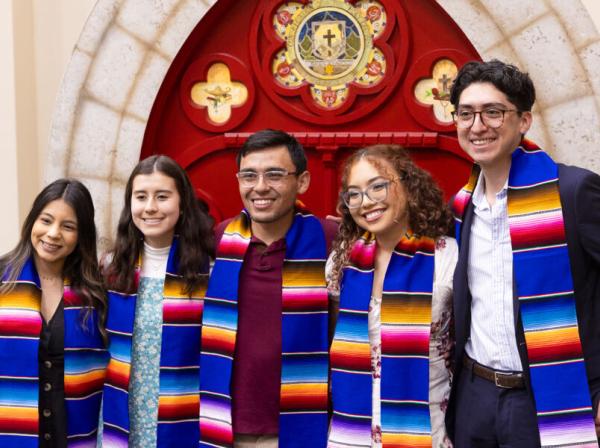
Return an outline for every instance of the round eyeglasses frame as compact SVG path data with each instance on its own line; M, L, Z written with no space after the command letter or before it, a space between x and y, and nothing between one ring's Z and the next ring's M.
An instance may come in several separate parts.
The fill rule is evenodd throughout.
M517 109L510 109L488 108L478 111L463 111L466 113L470 114L470 120L461 121L461 114L457 111L453 111L452 114L453 120L457 128L462 129L467 129L472 127L475 121L476 115L479 115L481 123L488 128L496 129L501 127L504 122L506 112L514 112L521 113L521 111ZM490 117L489 114L499 112L501 116L497 117Z
M356 209L362 206L365 196L370 200L375 203L380 203L386 200L388 196L389 192L389 187L391 183L399 179L402 179L402 177L398 177L393 179L384 181L376 182L370 185L364 190L352 190L352 192L360 194L360 201L358 204L354 205L349 204L348 193L350 192L347 190L341 193L341 196L344 203L349 209ZM382 183L385 189L385 195L381 198L373 198L372 196L374 187L382 185Z

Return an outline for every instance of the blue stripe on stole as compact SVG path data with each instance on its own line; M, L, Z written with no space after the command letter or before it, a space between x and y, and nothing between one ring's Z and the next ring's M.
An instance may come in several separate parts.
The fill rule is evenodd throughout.
M160 395L173 395L196 394L199 392L198 368L183 369L173 370L161 368L160 373Z
M203 314L203 326L214 326L228 329L235 331L237 327L237 307L236 303L223 302L206 298Z
M76 348L82 347L87 348L103 348L103 343L101 335L99 331L94 331L97 326L97 317L95 312L91 313L83 322L84 310L73 308L64 310L65 332L64 331L65 346ZM85 324L85 329L81 326Z
M328 354L326 353L319 357L315 355L299 355L285 356L282 361L282 382L289 383L303 382L316 383L327 382L328 378L327 372L328 364Z
M220 281L209 281L206 297L217 297L230 300L235 300L237 303L237 286L238 282L230 279L234 279L238 278L241 267L241 262L229 260L220 259L218 263L215 263L211 274L211 278L219 279ZM204 318L202 322L206 322Z
M522 149L518 149L513 153L512 160L513 165L519 163L519 169L510 169L508 185L512 186L520 186L529 185L545 181L547 181L549 177L558 176L558 168L554 161L544 152L526 153Z
M67 415L76 416L78 417L67 421L69 430L68 431L69 434L86 434L98 428L98 418L100 406L101 405L102 393L98 393L83 400L66 400L65 403L67 411Z
M311 215L310 217L304 217L300 220L296 220L295 224L291 227L286 235L286 259L321 259L325 260L327 258L326 249L326 243L324 233L321 224L318 219L314 219ZM305 235L311 235L311 238L306 238Z
M381 382L382 399L403 400L415 400L428 402L429 398L429 360L418 358L392 358L383 356L382 361L382 365L381 369L382 373ZM394 372L393 376L387 375L386 377L385 372Z
M162 330L161 366L175 367L186 366L198 366L198 358L200 351L200 326L175 326L163 325Z
M39 346L39 340L12 338L0 338L0 364L2 368L3 375L7 376L30 377L37 377L39 370L38 364L25 356L15 356L15 353L37 353Z
M332 390L332 398L334 403L338 403L337 410L341 412L365 416L371 416L372 404L372 393L357 394L357 391L371 391L372 387L372 376L370 371L365 374L358 375L353 373L349 373L335 370L331 372L332 382L335 386ZM345 403L345 408L340 405ZM349 400L348 397L354 397Z
M2 435L0 433L0 447L5 448L39 448L37 435L29 437L25 436L10 435L6 434Z
M518 286L518 296L524 296L537 295L568 291L573 289L571 276L564 274L570 271L570 266L567 246L552 248L542 249L526 252L518 252L513 254L514 265L519 266L519 270L515 270L515 279ZM545 275L531 275L539 270L543 264Z
M36 380L10 379L2 379L0 382L0 406L26 406L37 407L38 405L39 391L39 382Z
M109 351L112 357L113 358L120 361L130 363L131 361L131 336L127 336L113 333L109 333Z
M199 436L199 425L197 421L191 422L179 422L176 424L159 424L157 430L157 447L164 448L177 448L194 447L198 446Z
M389 403L383 402L381 404L382 426L385 432L390 432L394 433L403 432L422 434L431 434L430 415L429 404L422 405Z
M370 294L356 294L357 291L371 291L371 288L373 280L373 272L367 273L357 271L353 269L344 269L343 274L344 279L340 293L340 303L344 303L344 309L350 309L355 310L368 311L368 308L370 300ZM344 284L354 285L352 289L344 288Z
M328 316L325 312L319 315L312 315L307 320L305 315L290 314L284 313L283 317L282 332L282 353L293 352L304 352L327 351L327 334Z
M114 292L109 292L108 302L110 305L108 308L106 327L116 331L127 333L133 333L133 319L130 317L135 315L135 305L136 301L131 297Z
M74 351L66 350L64 355L65 357L65 373L70 374L76 374L96 370L105 369L108 361L108 352L104 351L86 350L82 350Z
M360 330L366 326L368 326L368 313L354 313L341 310L340 311L335 330L336 334L336 339L355 342L363 342L365 343L369 340L360 334Z
M401 256L392 256L388 268L388 272L393 272L395 275L386 275L384 281L383 290L389 292L397 291L399 290L417 292L431 292L432 288L433 268L431 257L425 255L417 254L412 258ZM431 275L426 274L431 271Z
M19 275L19 281L26 282L32 282L36 284L39 289L40 283L39 276L35 267L33 257L29 257L25 263Z
M535 395L537 412L545 412L563 409L565 401L569 402L569 408L591 407L591 401L588 383L580 380L586 376L585 366L583 362L566 363L538 368L534 367L530 368L530 374ZM567 396L568 400L564 400Z
M112 422L116 421L126 423L126 427L123 429L129 430L129 426L128 397L128 393L112 387L105 387L103 394L103 412L105 415L104 419L105 423L108 421ZM106 433L106 424L103 429ZM110 414L110 418L106 417Z
M229 396L230 392L230 384L229 380L230 376L225 372L229 372L231 367L231 360L219 356L208 354L203 354L203 360L201 361L202 385L202 390L208 390ZM211 358L209 362L204 362L202 361L207 358Z
M327 443L327 425L322 424L323 414L282 414L280 417L280 428L310 429L312 433L313 437L311 437L310 448L325 448ZM306 440L296 431L284 430L279 431L279 446L289 448L307 448Z
M522 320L524 327L531 331L543 329L571 326L577 326L578 322L575 308L573 305L573 297L571 295L562 297L551 297L546 299L526 300L520 302L520 308Z

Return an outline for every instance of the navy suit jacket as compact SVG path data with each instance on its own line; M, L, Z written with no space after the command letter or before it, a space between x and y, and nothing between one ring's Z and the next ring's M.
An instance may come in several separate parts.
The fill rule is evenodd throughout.
M590 391L596 413L600 396L600 176L590 171L581 168L559 164L559 192L563 213L568 250L574 287L579 330L586 366ZM468 285L467 270L471 226L473 219L473 204L469 201L463 221L459 257L453 280L454 294L455 338L456 343L454 360L455 374L446 419L446 424L450 438L454 440L454 432L456 400L456 386L462 371L462 362L465 346L469 337L471 322L471 296ZM533 400L529 377L527 352L517 296L517 286L513 281L516 342L526 377L526 386Z

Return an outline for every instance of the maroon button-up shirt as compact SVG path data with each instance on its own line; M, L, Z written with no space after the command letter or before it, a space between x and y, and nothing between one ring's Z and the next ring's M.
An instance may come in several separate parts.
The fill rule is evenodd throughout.
M245 256L239 279L238 304L238 323L231 388L233 401L232 408L233 428L235 433L257 435L278 434L281 372L282 272L286 246L285 239L278 240L268 246L253 236ZM328 251L337 232L337 223L321 219ZM214 231L218 243L230 219L219 224Z

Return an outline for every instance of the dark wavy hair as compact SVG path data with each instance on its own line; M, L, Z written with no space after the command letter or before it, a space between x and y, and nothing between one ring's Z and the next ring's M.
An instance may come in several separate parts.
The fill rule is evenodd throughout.
M18 277L28 259L34 255L34 249L31 242L31 235L34 224L46 206L52 201L62 199L73 209L77 219L77 243L73 252L66 257L63 269L63 278L69 278L72 289L81 297L86 305L82 310L82 327L85 329L91 314L90 307L96 308L98 315L98 327L106 343L106 335L105 326L107 307L106 293L103 284L97 260L96 235L96 229L94 219L94 207L91 195L86 187L78 180L62 178L55 181L46 186L37 196L22 226L20 240L15 248L0 258L0 275L4 281L0 287L0 294L6 294L14 288L14 282Z
M236 159L238 168L240 167L241 159L251 152L264 149L282 146L286 147L296 170L296 176L302 174L307 168L307 158L303 147L294 136L280 130L264 129L249 136L237 154Z
M390 177L399 177L406 192L409 228L416 234L436 239L447 234L451 227L453 221L451 212L444 201L442 191L429 173L416 165L410 157L407 151L397 145L380 144L361 149L352 154L345 162L343 166L340 195L338 199L337 210L342 218L337 236L332 245L333 259L333 266L330 284L337 288L341 280L342 270L347 264L353 243L366 231L356 224L342 198L342 193L346 191L351 169L360 159L365 159L372 163L376 168ZM393 169L394 173L389 173L389 167L381 162L387 162Z
M515 66L495 59L486 62L476 61L469 62L460 69L455 79L451 88L450 101L456 110L462 93L468 86L474 83L490 83L495 86L498 90L505 94L509 101L521 112L531 110L536 98L535 88L531 79L528 74L521 71Z
M126 293L135 293L135 270L139 255L143 248L143 234L134 224L131 212L131 204L134 178L139 175L148 175L157 171L173 179L180 197L180 215L175 228L175 234L179 235L178 257L179 261L178 274L184 278L185 285L184 292L190 296L202 281L208 269L210 257L214 254L214 239L210 219L207 213L201 210L192 185L185 171L170 157L163 155L153 155L139 162L132 172L126 185L124 203L118 224L116 240L111 252L112 258L104 270L109 288Z

